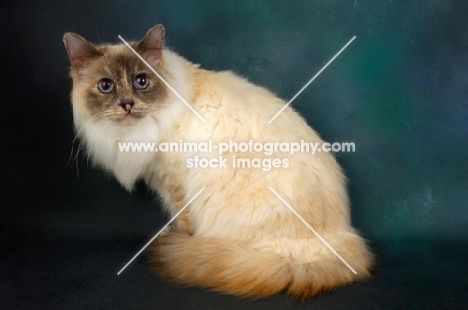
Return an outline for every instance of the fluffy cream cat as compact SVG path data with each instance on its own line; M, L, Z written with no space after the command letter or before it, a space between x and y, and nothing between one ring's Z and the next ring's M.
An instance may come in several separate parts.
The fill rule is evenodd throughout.
M325 152L298 152L294 154L279 152L269 156L261 152L244 152L234 149L221 154L227 161L227 167L188 168L187 162L197 156L208 159L220 158L218 150L196 152L120 152L118 144L124 142L151 142L156 144L185 141L196 142L212 141L213 145L226 142L296 142L323 143L320 138L292 108L287 108L271 123L267 123L286 103L272 93L229 72L206 71L163 47L165 30L158 24L139 42L131 42L132 47L177 91L206 122L202 122L125 44L95 46L76 34L65 33L64 41L71 63L71 75L73 79L72 102L76 129L94 163L111 172L127 190L131 190L135 182L141 179L162 198L165 207L172 217L202 188L207 187L153 244L150 251L152 265L162 275L182 284L205 287L242 296L258 298L284 292L298 298L308 298L324 291L369 277L373 258L363 240L351 226L345 177L332 154ZM237 168L230 161L235 158L263 160L274 157L287 164L269 170L251 167ZM357 273L350 270L271 190L271 186Z

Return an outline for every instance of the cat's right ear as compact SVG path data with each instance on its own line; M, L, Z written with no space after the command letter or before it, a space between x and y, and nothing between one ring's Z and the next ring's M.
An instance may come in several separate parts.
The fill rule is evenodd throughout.
M92 44L87 41L82 37L74 33L66 33L63 38L63 39L73 70L77 71L83 68L95 57L102 56L102 52L99 50Z

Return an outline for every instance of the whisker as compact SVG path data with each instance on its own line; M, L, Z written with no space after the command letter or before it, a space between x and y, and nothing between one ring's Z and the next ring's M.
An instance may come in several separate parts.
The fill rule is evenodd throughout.
M70 168L76 163L77 176L79 179L79 159L83 149L86 148L85 156L81 158L86 160L86 164L89 166L92 154L91 149L93 149L99 141L98 139L88 139L85 137L90 135L95 136L101 136L106 130L113 123L115 118L123 115L120 111L110 109L94 116L78 129L74 137L68 162ZM173 120L175 124L179 124L180 120L171 115L171 111L163 108L152 106L146 106L141 112L146 114L152 122L158 126L160 123L157 119L166 118ZM75 150L75 144L77 140L80 140L77 148ZM161 138L165 138L166 134L160 132ZM84 132L88 132L85 135Z
M180 120L173 117L167 114L163 114L165 113L169 113L172 111L162 109L157 107L148 107L147 109L151 112L158 112L159 115L157 116L161 117L161 116L164 117L168 118L172 120L178 124L179 124ZM156 115L154 115L150 113L151 116L156 117Z
M83 130L85 130L85 128L87 128L90 123L100 118L103 118L99 115L97 115L92 118L83 126L78 130L72 142L71 150L69 160L67 166L72 167L74 161L75 162L76 160L76 164L78 167L78 162L77 158L81 149L82 149L83 141L80 141L80 143L77 149L77 153L76 154L73 158L71 161L71 159L73 155L74 147L74 145L76 141L79 137Z
M103 118L97 122L94 127L89 134L91 134L99 136L101 135L111 122L111 120L104 118ZM88 161L89 159L89 149L93 148L96 141L94 140L95 141L88 142L88 148L87 146L88 152Z

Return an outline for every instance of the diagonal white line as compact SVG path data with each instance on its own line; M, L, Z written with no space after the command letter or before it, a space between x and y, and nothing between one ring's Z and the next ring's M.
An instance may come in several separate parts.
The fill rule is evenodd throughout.
M287 202L271 187L269 187L270 191L271 191L289 208L306 226L326 245L340 260L355 274L357 274L357 272L339 255L322 237L304 220Z
M149 241L147 243L124 267L116 274L119 275L143 252L143 250L147 248L164 230L182 213L193 200L197 198L201 193L203 191L207 188L203 187L191 200L187 202L185 206L175 215L171 218L171 219L154 237Z
M295 96L290 99L288 103L279 110L273 118L268 121L268 123L270 123L292 103L296 98L298 96L325 70L348 46L353 42L356 37L357 36L354 36L327 64L306 84L299 91Z
M149 69L160 79L188 108L201 120L206 124L207 123L203 117L197 113L187 101L165 80L155 69L151 67L151 65L147 63L145 59L140 55L130 46L128 42L123 39L119 34L118 37L135 55L140 58Z

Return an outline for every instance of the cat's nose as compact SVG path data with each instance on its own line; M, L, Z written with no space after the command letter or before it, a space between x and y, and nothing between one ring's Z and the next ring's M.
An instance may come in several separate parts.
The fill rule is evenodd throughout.
M130 112L134 104L134 103L133 99L129 98L125 98L121 100L120 105L125 111Z

